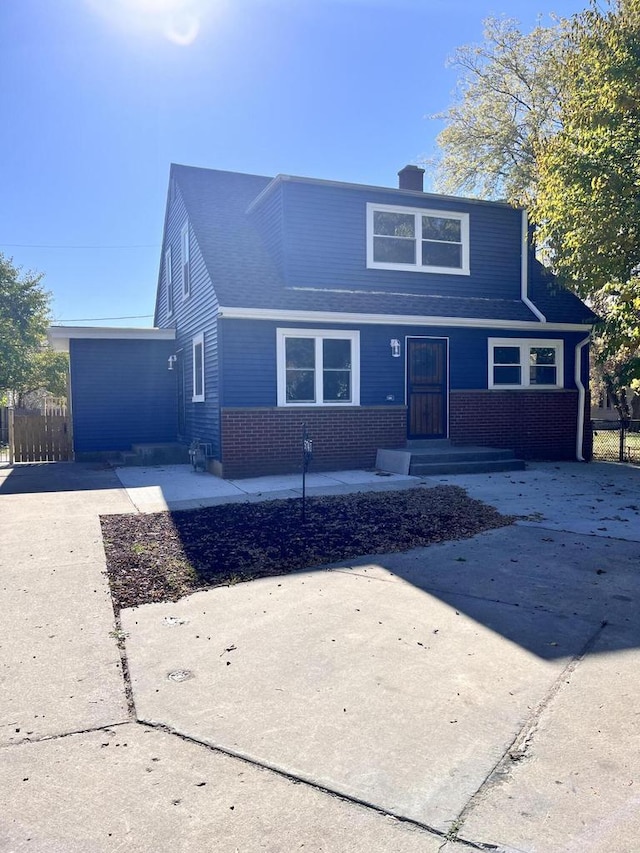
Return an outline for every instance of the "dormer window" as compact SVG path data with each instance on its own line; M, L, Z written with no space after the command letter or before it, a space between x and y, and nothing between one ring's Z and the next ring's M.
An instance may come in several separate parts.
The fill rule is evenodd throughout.
M465 275L469 275L469 214L418 208L410 208L385 205L367 204L367 267L371 268Z

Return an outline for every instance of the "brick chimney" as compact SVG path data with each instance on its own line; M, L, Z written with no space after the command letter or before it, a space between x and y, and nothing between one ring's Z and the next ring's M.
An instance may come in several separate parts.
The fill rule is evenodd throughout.
M423 181L424 169L414 165L408 165L398 172L399 182L399 188L402 189L423 192Z

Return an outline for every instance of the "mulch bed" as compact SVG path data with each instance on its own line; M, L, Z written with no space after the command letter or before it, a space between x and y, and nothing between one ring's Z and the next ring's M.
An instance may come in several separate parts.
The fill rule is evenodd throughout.
M226 585L263 576L275 575L370 554L403 551L437 542L463 538L512 523L513 519L470 497L458 486L443 486L306 499L306 522L302 524L301 499L229 504L195 510L138 515L110 515L101 517L108 573L115 609L162 601L173 601L203 587Z

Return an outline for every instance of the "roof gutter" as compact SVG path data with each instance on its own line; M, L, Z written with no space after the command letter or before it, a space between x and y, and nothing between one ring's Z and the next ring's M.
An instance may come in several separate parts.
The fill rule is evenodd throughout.
M521 298L524 303L541 322L546 322L546 317L528 297L528 260L529 256L528 235L528 220L527 211L523 209L521 212Z
M588 336L576 345L575 352L575 360L574 365L576 385L578 389L578 409L576 443L576 459L581 462L585 461L583 453L586 389L582 380L581 364L582 360L582 350L590 342L590 336Z
M373 324L415 326L439 326L541 331L547 332L558 331L585 331L585 324L559 323L547 322L542 330L539 321L529 320L510 320L490 318L470 318L445 316L388 314L373 314L365 313L298 310L220 306L217 313L218 318L242 320L262 320L273 321L332 324Z

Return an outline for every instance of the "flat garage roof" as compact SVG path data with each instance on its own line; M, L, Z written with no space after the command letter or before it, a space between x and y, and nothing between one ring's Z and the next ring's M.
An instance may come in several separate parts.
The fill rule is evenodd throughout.
M54 351L69 352L69 340L74 339L126 340L175 340L175 329L112 327L51 326L48 331L48 339L51 346Z

